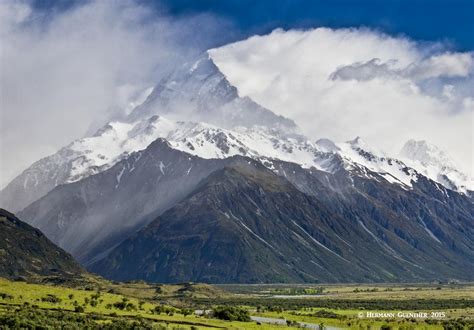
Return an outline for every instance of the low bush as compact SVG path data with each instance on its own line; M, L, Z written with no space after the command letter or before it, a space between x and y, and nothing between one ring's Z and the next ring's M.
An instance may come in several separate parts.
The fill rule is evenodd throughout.
M60 303L62 300L58 297L52 294L48 294L47 296L41 298L42 303L43 302L56 303Z
M84 311L84 307L80 306L75 306L74 311L79 313L83 313Z
M5 299L13 299L13 296L9 294L1 292L0 293L0 298Z
M236 307L226 306L218 306L214 308L213 307L211 315L215 318L225 320L234 321L238 321L247 322L251 321L250 315L248 311L244 309Z
M320 310L312 314L316 317L325 318L338 318L341 316L331 311L324 310Z

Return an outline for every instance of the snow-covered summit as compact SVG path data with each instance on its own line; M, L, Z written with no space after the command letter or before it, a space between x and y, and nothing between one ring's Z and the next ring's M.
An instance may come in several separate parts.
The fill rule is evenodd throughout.
M408 159L418 161L425 166L434 165L438 166L442 164L444 166L451 167L455 167L454 161L443 151L436 146L423 140L414 140L412 139L407 141L403 147L400 152L400 156L404 157Z
M453 159L445 152L436 146L426 141L408 140L401 150L399 156L405 163L427 177L442 184L444 186L450 189L461 192L474 191L474 180L466 174L461 171Z
M194 62L185 64L163 79L156 86L143 104L139 106L130 114L129 119L135 121L157 114L166 116L171 119L210 123L228 129L238 126L250 127L257 125L288 130L296 130L296 125L292 120L275 114L271 111L261 106L248 97L240 97L237 88L230 83L217 67L207 53Z

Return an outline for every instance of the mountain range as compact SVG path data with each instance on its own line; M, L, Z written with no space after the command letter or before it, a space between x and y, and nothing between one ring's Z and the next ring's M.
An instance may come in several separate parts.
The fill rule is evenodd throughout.
M275 114L247 97L240 97L238 91L215 66L211 57L206 54L193 62L184 65L158 83L143 103L139 105L123 120L109 122L94 134L74 141L54 154L36 162L9 183L0 193L0 205L14 212L76 258L90 270L109 278L121 280L140 279L163 282L201 281L214 283L305 282L361 282L445 280L449 279L472 280L474 272L473 180L459 169L446 153L425 141L408 141L395 159L371 147L359 137L347 142L336 142L326 139L312 141L303 135L292 120Z

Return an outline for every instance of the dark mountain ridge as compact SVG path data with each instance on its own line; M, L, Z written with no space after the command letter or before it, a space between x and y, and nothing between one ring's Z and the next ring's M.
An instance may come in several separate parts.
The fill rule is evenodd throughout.
M20 277L42 276L57 275L78 275L86 271L73 259L73 257L55 245L38 230L25 223L20 220L13 214L3 209L0 209L0 276L12 279Z
M354 195L354 203L361 204L360 210L352 211L353 205L347 203L334 208L299 190L285 178L274 174L257 162L247 162L218 170L202 181L193 193L114 249L107 257L91 266L91 270L111 278L120 280L141 279L160 282L199 281L215 283L304 282L353 282L410 281L435 280L453 278L466 280L473 278L465 269L472 269L472 249L462 241L465 228L461 226L451 230L447 227L439 228L438 235L447 241L435 240L419 224L399 219L388 209L374 207L368 197L365 201ZM449 238L460 238L458 247L450 246Z
M88 177L77 182L58 186L45 196L32 204L19 213L21 217L41 230L51 239L74 256L77 260L86 265L101 257L124 239L150 222L160 214L180 201L195 188L200 181L216 170L235 162L246 162L251 160L238 156L221 159L205 159L173 149L165 139L158 139L145 149L133 154L106 171Z

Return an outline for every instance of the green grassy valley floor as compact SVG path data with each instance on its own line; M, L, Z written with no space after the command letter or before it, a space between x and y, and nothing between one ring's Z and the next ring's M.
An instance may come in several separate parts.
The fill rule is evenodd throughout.
M0 278L0 329L37 328L57 328L78 329L89 328L120 329L297 329L303 322L341 329L474 329L474 285L463 284L441 285L382 285L378 286L358 285L230 285L214 286L190 283L171 285L154 285L141 282L125 283L114 283L92 276L67 281L57 278L36 278L32 284L22 281L12 281ZM248 316L287 320L285 325L260 324L254 321L237 321L232 313L241 311ZM213 310L217 305L223 313L217 315L199 316L194 312ZM429 317L399 317L398 313L405 313L420 312L427 313ZM394 313L396 317L375 317L373 313ZM216 317L233 319L224 320Z

